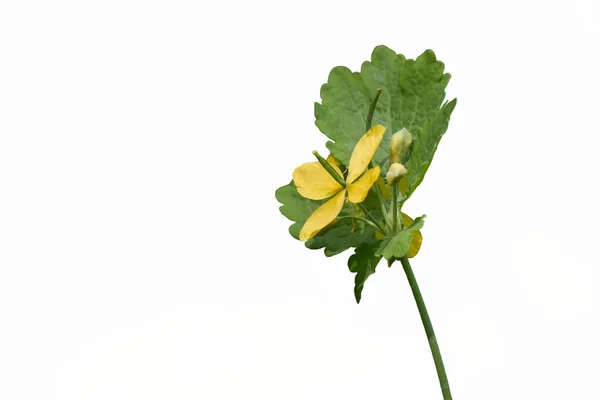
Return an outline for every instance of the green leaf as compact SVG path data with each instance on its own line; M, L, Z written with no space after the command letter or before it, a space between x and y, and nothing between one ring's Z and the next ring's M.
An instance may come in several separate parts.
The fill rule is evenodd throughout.
M377 255L375 254L381 242L366 242L357 247L354 254L348 259L348 266L351 272L356 272L354 292L357 303L360 303L362 291L367 278L374 273L377 265L381 259L381 255Z
M336 67L330 72L327 83L321 87L321 93L322 104L315 103L315 123L320 130L334 142L327 142L327 146L334 156L341 161L343 165L348 165L353 149L360 138L366 131L365 127L370 105L376 94L376 90L370 91L364 83L359 73L352 73L347 67Z
M375 253L376 255L385 257L389 261L402 258L407 255L409 250L412 239L412 232L421 229L424 224L424 216L415 219L414 223L409 227L401 231L392 237L385 239L380 245Z
M384 125L391 130L390 135L404 128L408 129L411 133L424 125L434 111L439 109L445 98L445 90L450 78L450 74L444 72L444 64L437 60L433 50L427 50L415 60L407 59L402 55L398 55L390 49L384 46L378 46L373 50L371 62L362 63L361 74L365 83L370 90L382 89L382 96L379 101L378 113L376 109L374 124L378 123Z
M433 51L428 50L414 60L408 59L384 46L378 46L374 50L370 61L363 63L360 73L351 71L344 67L335 67L329 75L327 83L321 87L321 104L315 103L316 126L331 140L327 145L333 155L347 165L355 145L366 130L365 126L370 106L380 87L382 91L373 118L373 125L380 124L386 126L386 133L373 159L373 163L381 167L382 171L388 171L389 145L391 135L404 127L410 131L414 138L411 153L411 158L406 166L409 172L408 187L404 202L422 181L441 138L445 131L456 100L444 104L445 90L451 75L444 72L444 64L437 60Z
M330 257L338 254L352 247L358 246L362 243L375 237L375 229L361 221L354 219L340 219L333 222L328 226L322 230L314 237L306 242L305 246L310 249L319 249L323 248L326 256ZM299 233L305 222L309 217L325 200L316 201L305 198L299 194L293 181L287 185L280 188L276 191L276 198L282 205L280 208L281 213L295 223L288 228L290 233L294 238L299 239ZM351 203L346 203L340 215L349 215L358 213Z
M356 247L365 241L375 237L375 229L361 221L349 219L341 219L327 227L314 237L306 242L306 248L315 249L325 248L324 252L327 257L336 255L352 247Z
M430 165L438 145L443 135L447 130L451 114L456 104L456 99L444 104L440 110L436 111L421 129L417 130L413 140L414 140L411 150L411 156L406 165L408 172L408 189L402 202L406 201L423 180L426 172Z
M281 213L290 220L295 222L289 228L290 233L294 238L299 239L299 233L308 217L325 201L316 201L305 198L299 194L293 181L292 181L287 185L278 188L275 194L276 198L283 205L279 208Z

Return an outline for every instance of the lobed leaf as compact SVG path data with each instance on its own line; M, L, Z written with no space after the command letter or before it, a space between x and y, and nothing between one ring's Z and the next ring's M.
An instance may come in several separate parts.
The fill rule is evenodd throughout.
M411 154L406 166L408 171L407 184L407 188L403 202L406 201L423 180L426 173L430 165L438 145L443 135L447 130L451 114L456 105L456 99L444 104L441 109L436 111L423 127L417 130L413 136L413 144L411 148Z
M373 159L373 164L381 167L382 171L387 171L389 155L389 144L392 134L403 128L408 129L414 137L411 155L407 168L409 173L408 188L405 193L404 202L422 181L429 166L441 137L447 128L449 119L457 100L442 105L446 94L445 90L451 75L444 72L445 65L437 60L433 51L427 50L414 60L408 59L384 46L379 46L374 49L370 61L363 63L360 72L352 72L344 67L335 67L329 75L327 83L321 87L321 104L315 103L316 126L331 140L327 145L332 154L347 165L354 147L359 139L367 131L366 122L370 106L380 87L382 91L374 113L372 125L380 124L386 127L385 135Z
M366 123L370 105L377 91L370 92L358 72L353 73L347 67L334 67L329 75L327 83L322 86L320 91L322 104L315 103L316 126L328 137L332 140L326 144L332 154L345 165L349 165L350 157L357 142L367 130Z
M355 253L348 259L348 266L351 272L356 273L355 280L354 292L357 303L360 303L363 288L368 277L374 273L377 265L382 257L375 254L381 242L373 241L371 242L365 242L355 249Z
M326 256L333 256L353 247L357 247L362 243L375 237L375 229L359 220L353 219L340 219L335 221L322 230L314 237L306 242L305 246L310 249L319 249L323 248ZM305 222L309 217L325 200L312 200L305 198L299 194L293 181L286 185L280 188L276 192L276 198L282 205L280 208L281 213L295 223L288 228L290 233L294 238L299 239L299 234ZM340 215L347 214L354 214L357 212L352 204L346 203ZM373 204L373 199L368 197L364 204Z
M382 242L377 250L376 249L375 255L382 256L388 260L391 261L407 256L410 249L413 238L413 233L422 228L424 224L424 216L415 219L414 223L410 226L404 229L392 237L386 239Z

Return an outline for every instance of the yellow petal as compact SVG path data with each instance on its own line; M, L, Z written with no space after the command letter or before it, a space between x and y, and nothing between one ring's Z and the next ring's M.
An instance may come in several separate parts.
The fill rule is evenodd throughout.
M408 189L408 176L403 176L399 182L399 188L402 195L404 195L407 193Z
M369 164L377 149L384 135L385 127L381 125L377 125L373 127L362 136L355 147L351 156L348 168L348 176L346 181L349 185L362 174Z
M338 168L336 169L339 170L340 162L338 159L331 154L327 157L327 161L333 166Z
M412 232L412 238L407 256L408 258L412 258L417 255L421 245L422 241L422 236L421 231L417 230ZM402 221L405 228L409 227L413 224L413 220L406 214L402 213Z
M319 162L313 162L309 163L306 163L295 169L293 173L293 179L298 191L303 197L314 200L321 200L332 196L342 189L342 187L325 169ZM339 173L341 177L342 174L337 167L333 166Z
M307 220L299 234L299 240L307 240L313 237L322 229L334 220L340 212L344 204L345 196L345 190L341 190L338 194L333 197L316 209Z
M380 187L382 195L384 199L389 201L391 198L391 193L390 186L389 186L385 183L384 179L380 177L377 181L377 185Z
M380 170L378 166L369 170L358 180L347 187L348 194L350 202L355 203L359 203L365 200L368 193L373 184L380 176Z

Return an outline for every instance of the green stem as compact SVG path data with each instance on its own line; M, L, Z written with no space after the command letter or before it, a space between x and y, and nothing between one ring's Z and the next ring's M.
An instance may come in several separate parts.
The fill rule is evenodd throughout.
M372 126L372 122L375 110L382 91L382 89L378 88L375 96L370 106L367 117L366 122L366 131L370 130ZM391 222L387 213L387 208L381 192L381 189L377 183L374 184L376 194L378 197L380 202L380 206L383 214L386 226L389 227ZM373 168L373 163L372 160L369 164L369 168Z
M370 106L366 122L366 131L367 131L371 128L373 116L376 108L376 105L378 101L381 94L382 89L378 87L375 97Z
M388 228L391 227L392 223L388 214L388 212L386 204L380 187L378 183L376 181L373 186L380 203L380 207L385 221L385 223Z
M332 177L345 189L347 185L342 176L340 176L338 172L334 169L330 163L320 155L317 151L313 151L313 155L315 155L319 162Z
M444 400L452 400L450 389L439 346L435 335L434 330L421 293L407 256L400 259L400 260L410 285L428 340L431 351L434 361Z
M374 224L377 224L377 220L374 218L372 216L366 207L361 203L356 203L356 204L365 214Z
M351 215L347 215L349 216L338 216L337 219L355 219L360 220L364 222L373 227L380 232L385 235L384 231L378 226L373 222L365 218L363 218L359 216Z
M392 199L393 227L393 232L396 233L398 232L398 196L397 185L395 184L391 186L392 195Z

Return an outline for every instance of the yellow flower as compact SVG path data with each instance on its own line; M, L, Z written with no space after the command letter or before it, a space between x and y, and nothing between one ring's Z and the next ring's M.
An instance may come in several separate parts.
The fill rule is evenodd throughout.
M299 240L307 240L313 237L322 229L334 220L340 213L347 195L349 201L353 203L361 203L366 197L372 185L380 176L380 168L376 167L369 170L361 176L368 166L384 135L385 127L377 124L364 134L356 145L351 156L348 168L348 173L345 179L345 185L341 185L337 180L330 175L320 162L304 163L293 172L293 179L299 193L304 197L314 200L330 199L313 212L304 225L299 235ZM330 156L328 161L339 176L343 178L343 174L334 158Z

